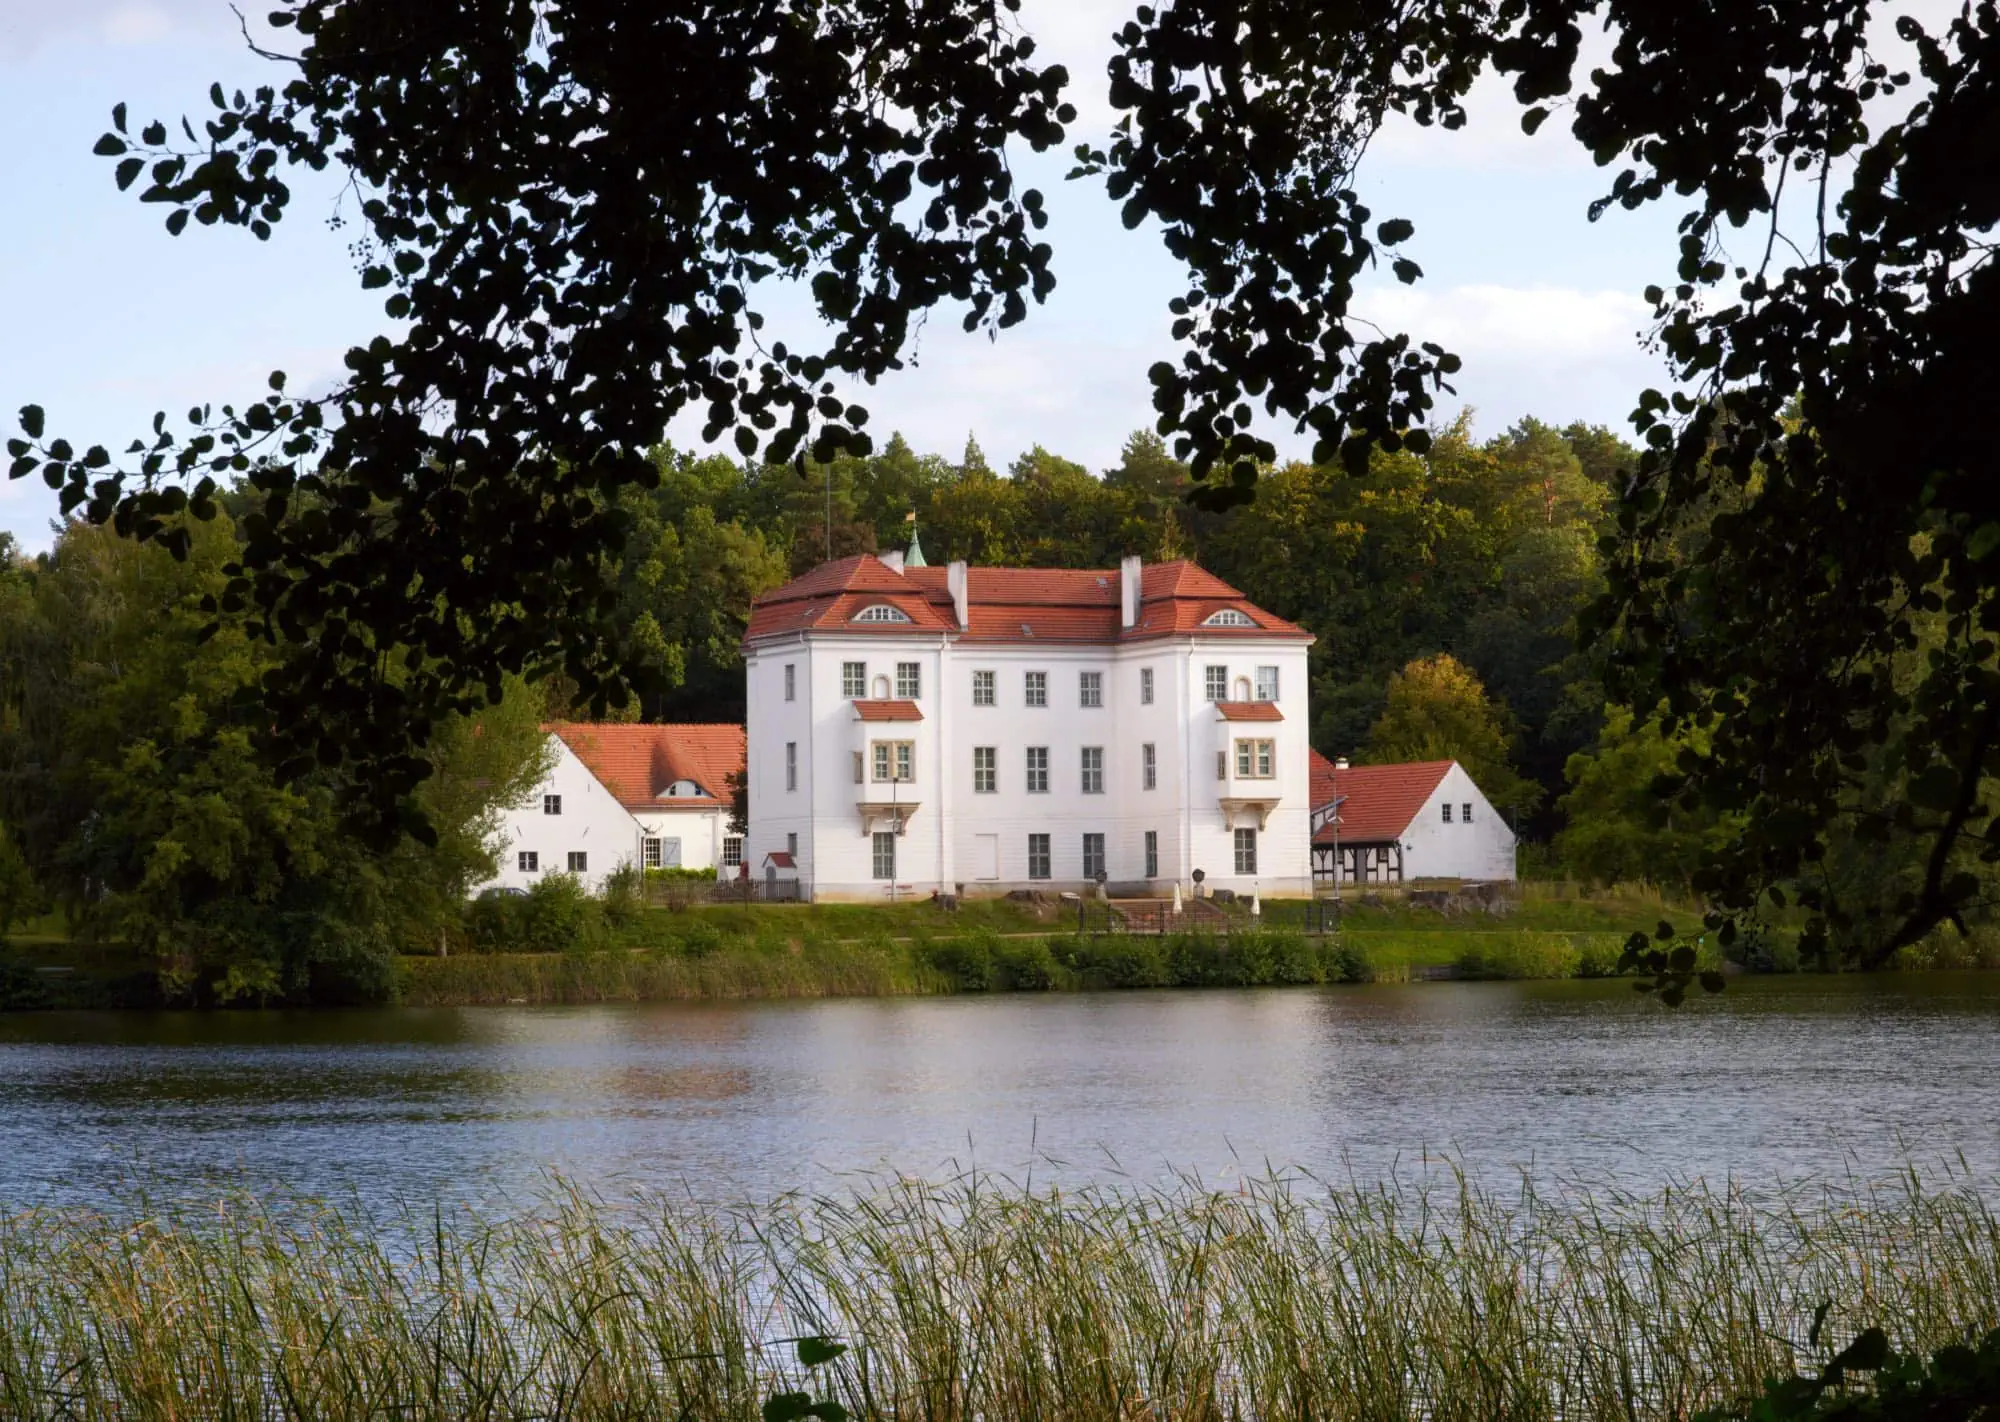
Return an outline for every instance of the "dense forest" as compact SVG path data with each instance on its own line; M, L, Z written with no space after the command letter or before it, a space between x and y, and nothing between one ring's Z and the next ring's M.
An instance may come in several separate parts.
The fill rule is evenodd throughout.
M970 437L958 458L918 453L897 436L878 455L798 468L655 450L656 485L617 495L627 535L616 564L617 634L645 695L621 714L652 720L738 720L744 712L739 643L752 597L825 558L906 545L914 531L930 560L1105 568L1124 555L1193 559L1318 637L1311 654L1314 745L1361 762L1457 757L1522 832L1524 874L1684 884L1704 852L1726 844L1735 822L1653 792L1683 747L1662 737L1644 709L1611 705L1577 617L1603 590L1602 548L1613 487L1635 454L1604 428L1523 421L1482 442L1463 415L1422 454L1376 454L1364 474L1295 462L1266 471L1253 504L1210 513L1189 502L1190 474L1150 432L1131 435L1115 468L1096 472L1037 446L1000 472ZM378 844L344 828L347 768L281 777L252 745L281 648L210 611L258 497L239 487L212 521L190 520L187 559L83 521L65 526L50 553L27 557L0 541L0 925L59 909L76 935L127 942L157 962L168 993L201 1000L380 997L393 953L435 947L459 929L466 890L488 875L495 813L540 774L542 718L582 714L563 682L509 683L499 707L438 729L411 832ZM1840 840L1831 867L1858 883L1887 886L1898 870L1865 844Z

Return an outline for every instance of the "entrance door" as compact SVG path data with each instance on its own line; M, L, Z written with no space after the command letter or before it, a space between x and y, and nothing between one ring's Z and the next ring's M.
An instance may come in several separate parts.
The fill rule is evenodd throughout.
M980 834L975 836L975 850L974 861L978 878L985 880L996 880L1000 877L999 862L999 836L995 834Z

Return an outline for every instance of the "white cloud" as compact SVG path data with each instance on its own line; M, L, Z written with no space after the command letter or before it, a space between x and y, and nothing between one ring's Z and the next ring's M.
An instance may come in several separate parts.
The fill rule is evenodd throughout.
M1556 422L1579 418L1620 428L1642 389L1670 384L1662 359L1641 347L1651 310L1637 297L1622 291L1545 285L1465 284L1433 290L1396 286L1370 287L1356 294L1355 311L1388 332L1408 332L1413 339L1434 341L1463 358L1463 369L1452 380L1458 399L1506 422L1528 413Z
M79 40L122 45L154 43L184 29L216 30L224 20L234 29L234 18L224 0L5 0L0 5L0 63L33 59L46 44L61 40Z
M149 44L165 37L175 28L173 18L156 3L129 3L120 5L105 16L98 29L106 42L121 46Z
M1637 296L1614 290L1582 290L1557 286L1514 287L1488 284L1468 284L1436 290L1402 286L1376 286L1357 293L1356 313L1388 330L1404 330L1421 339L1434 340L1462 354L1519 356L1555 362L1595 360L1636 348L1637 336L1649 318L1649 308Z

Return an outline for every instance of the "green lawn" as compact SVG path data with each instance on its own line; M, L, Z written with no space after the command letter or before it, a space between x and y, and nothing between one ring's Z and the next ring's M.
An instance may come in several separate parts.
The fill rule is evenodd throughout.
M957 911L945 911L925 898L902 904L704 904L679 911L659 910L654 912L691 915L722 928L739 930L747 924L761 931L784 931L803 938L857 938L878 934L900 937L990 931L1002 933L1062 931L1074 925L1074 910L1053 902L1041 907L1006 899L966 900Z

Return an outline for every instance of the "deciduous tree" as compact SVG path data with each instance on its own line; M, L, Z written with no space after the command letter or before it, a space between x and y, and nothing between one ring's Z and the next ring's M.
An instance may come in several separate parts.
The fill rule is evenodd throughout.
M1493 804L1504 812L1529 809L1539 794L1534 785L1517 774L1512 765L1513 739L1505 710L1491 701L1477 678L1454 657L1442 655L1410 663L1389 680L1385 708L1370 731L1366 754L1371 764L1451 759L1459 762Z

